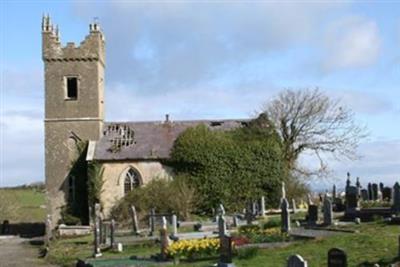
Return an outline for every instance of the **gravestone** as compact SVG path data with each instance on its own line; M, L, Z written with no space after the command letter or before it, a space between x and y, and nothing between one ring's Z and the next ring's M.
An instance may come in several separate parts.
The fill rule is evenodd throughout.
M160 252L161 260L167 260L168 253L167 252L168 248L170 244L170 240L168 236L167 225L167 221L165 216L162 216L162 227L160 230L160 242L161 248L160 246L161 251Z
M110 246L111 248L115 248L115 221L116 220L112 219L110 225Z
M251 202L248 202L246 207L245 212L246 223L249 225L251 225L253 220L253 215L251 211L252 206Z
M102 256L102 254L100 248L100 218L99 216L95 216L94 221L94 254L93 254L95 258ZM98 205L97 203L96 205Z
M396 182L393 188L393 205L392 207L393 211L398 212L400 212L400 186L398 182Z
M333 248L328 251L328 267L347 267L347 257L346 253L342 250L337 248Z
M332 194L333 201L336 197L336 185L333 185Z
M369 200L373 200L373 195L372 184L370 183L368 183L368 192Z
M264 216L266 212L265 203L265 198L266 197L262 196L260 202L260 212L261 214L259 215Z
M151 237L154 233L155 229L155 210L153 207L150 211L149 218L150 229L150 233L149 233Z
M136 209L134 205L131 205L130 210L132 222L133 232L135 235L139 233L139 225Z
M252 204L252 214L254 217L258 215L258 203L255 201L253 201Z
M350 212L355 211L356 208L358 208L358 203L357 188L354 186L348 186L346 190L346 212Z
M281 201L281 232L284 233L288 233L290 230L290 217L289 206L288 202L286 198L282 198Z
M52 227L51 216L52 215L48 214L46 220L45 229L46 233L45 231L46 244L50 244L49 243L52 238Z
M311 226L315 226L318 220L318 206L316 205L309 205L308 208L308 225Z
M372 185L372 192L373 198L372 200L376 201L378 198L378 184L374 183Z
M390 202L392 197L392 188L388 187L384 187L382 190L382 196L383 200L388 201Z
M360 197L361 186L360 179L358 176L356 179L356 185L357 189L358 197Z
M332 225L333 221L332 201L331 203L331 201L326 195L324 199L323 211L324 225Z
M382 192L384 188L384 185L381 181L379 184L379 190Z
M233 267L235 266L232 261L233 254L232 249L232 238L229 236L225 236L227 235L220 237L220 256L219 261L217 266L220 267Z
M226 235L227 231L226 222L224 216L220 215L218 219L218 223L219 235L220 238Z
M308 267L307 261L306 261L299 255L294 255L290 257L289 258L287 262L287 267Z
M172 216L172 235L175 236L176 236L178 232L177 227L177 217L174 213Z
M225 209L223 205L224 204L219 204L217 211L217 216L221 216L220 215L224 216L225 214Z
M369 190L363 189L361 191L361 198L363 201L367 201L369 200L368 191Z

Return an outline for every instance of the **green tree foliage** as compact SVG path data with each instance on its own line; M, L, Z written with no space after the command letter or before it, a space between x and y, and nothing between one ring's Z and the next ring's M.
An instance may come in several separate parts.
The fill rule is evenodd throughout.
M103 206L101 200L101 195L104 182L103 177L104 169L100 162L95 161L88 163L88 171L87 169L88 175L87 185L88 191L88 197L89 205L92 207L94 212L94 207L95 203L100 203L102 207Z
M86 224L89 222L88 211L88 202L87 179L88 181L87 171L88 165L86 159L87 149L88 143L85 141L79 141L76 145L78 156L76 160L71 163L71 169L69 173L68 177L65 182L67 187L69 187L71 182L69 179L73 177L74 197L68 196L67 206L62 207L61 213L62 217L61 222L67 224Z
M185 177L178 176L171 180L159 178L153 179L143 187L136 188L127 194L111 211L112 217L116 218L119 221L130 221L130 211L129 209L131 205L135 206L140 218L145 218L151 208L155 208L157 213L175 213L182 219L187 219L192 211L195 197L194 190L186 182Z
M279 202L281 181L286 179L287 173L285 164L282 158L282 153L280 139L273 127L265 127L266 123L270 125L266 117L262 117L250 122L248 126L229 131L213 131L203 125L188 129L176 140L169 163L178 174L184 174L187 178L189 185L193 185L199 196L196 204L199 211L208 213L221 202L226 208L235 211L242 209L246 202L258 199L264 194L268 206L276 207Z

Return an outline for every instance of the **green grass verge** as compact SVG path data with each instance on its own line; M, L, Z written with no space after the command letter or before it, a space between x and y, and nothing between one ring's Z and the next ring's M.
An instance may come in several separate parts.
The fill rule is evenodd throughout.
M246 257L243 259L235 258L234 260L236 267L269 267L286 266L286 261L288 257L294 254L300 254L304 259L308 261L309 267L318 267L327 266L327 253L330 248L337 247L343 249L347 252L348 256L349 266L372 266L375 262L382 266L388 266L395 261L397 254L398 246L399 226L387 225L380 222L373 222L353 226L359 233L349 234L340 234L325 239L306 241L299 241L285 248L273 249L261 249L251 257ZM77 259L86 259L92 257L92 236L78 238L58 240L53 242L47 259L51 262L63 266L73 266ZM132 246L124 247L124 252L120 253L108 251L104 252L102 258L126 258L133 255L141 257L148 256L159 252L159 247L154 245L152 246ZM195 262L182 262L177 266L186 267L208 267L217 262L215 259Z
M9 201L15 208L15 212L11 211L7 214L3 214L0 210L0 219L8 219L11 223L20 222L44 222L46 214L46 209L39 206L45 205L45 195L43 192L30 188L27 189L0 189L0 193L2 200Z

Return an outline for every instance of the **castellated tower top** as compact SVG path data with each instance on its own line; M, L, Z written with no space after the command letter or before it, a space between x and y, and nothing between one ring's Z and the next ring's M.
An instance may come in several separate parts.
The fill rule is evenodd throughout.
M89 25L89 33L77 48L75 43L69 42L64 48L60 41L60 35L58 25L53 25L49 15L43 15L42 22L42 57L44 62L61 61L99 61L104 67L105 63L105 41L104 36L97 21L96 21Z

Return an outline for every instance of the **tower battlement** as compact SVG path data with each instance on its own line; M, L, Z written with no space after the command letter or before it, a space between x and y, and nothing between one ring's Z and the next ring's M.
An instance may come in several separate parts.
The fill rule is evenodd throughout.
M45 15L42 19L42 53L43 61L47 62L78 61L99 61L104 67L105 63L105 43L104 36L98 23L96 22L89 25L89 33L81 43L77 47L74 42L69 42L66 46L62 46L60 39L60 34L58 26L53 24L49 15Z

